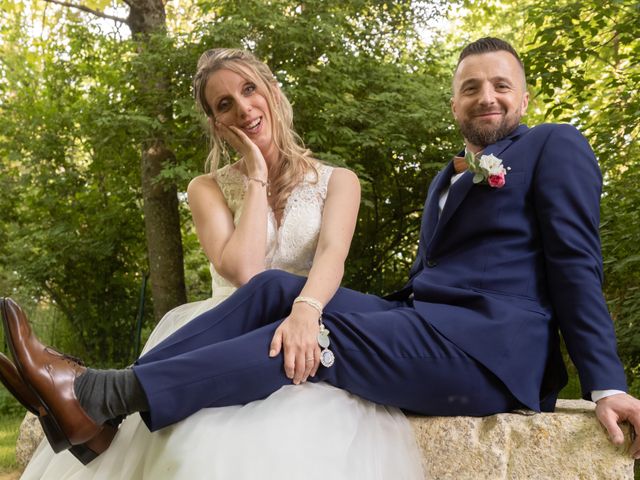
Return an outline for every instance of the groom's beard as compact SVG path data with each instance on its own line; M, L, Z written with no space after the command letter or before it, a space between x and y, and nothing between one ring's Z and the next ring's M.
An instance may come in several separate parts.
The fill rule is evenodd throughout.
M459 128L464 138L470 143L474 145L485 147L493 144L505 137L518 127L521 117L521 110L516 111L505 115L497 126L491 125L474 125L474 118L459 123Z

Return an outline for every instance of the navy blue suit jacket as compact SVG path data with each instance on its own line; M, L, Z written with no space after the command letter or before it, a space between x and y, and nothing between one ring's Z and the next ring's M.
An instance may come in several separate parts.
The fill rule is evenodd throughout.
M450 185L453 167L451 162L435 178L430 186L423 216L418 255L411 271L409 284L394 297L399 300L413 292L415 308L442 334L497 375L522 403L535 410L553 410L558 391L566 384L566 373L559 350L558 329L563 335L570 355L578 370L584 397L589 399L591 390L610 389L626 390L625 375L617 354L613 325L602 294L602 265L599 234L599 208L602 180L595 157L585 138L571 125L545 124L530 129L522 124L507 137L486 148L483 153L498 156L509 169L504 188L492 188L485 184L472 184L473 173L465 172L450 189L445 207L438 219L438 202L441 192Z

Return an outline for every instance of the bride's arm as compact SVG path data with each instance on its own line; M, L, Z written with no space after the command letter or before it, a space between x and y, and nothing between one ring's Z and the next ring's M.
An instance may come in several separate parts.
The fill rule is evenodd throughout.
M313 298L325 305L329 302L340 285L344 271L344 265L355 229L360 200L360 186L357 176L349 170L337 168L332 173L328 186L318 243L309 275L300 295ZM319 365L320 350L317 342L318 326L318 312L307 303L299 302L294 304L290 314L275 332L270 349L270 356L275 356L284 348L284 366L286 374L296 384L306 380L310 374L314 375ZM305 361L310 357L314 357L314 363Z
M241 286L258 273L265 269L265 262L267 238L268 204L266 186L255 180L249 182L244 196L242 214L237 225L234 225L233 216L216 181L211 176L203 175L191 180L188 189L189 203L197 234L204 251L218 273L236 286ZM250 178L266 181L268 177L266 162L260 151L243 132L234 127L216 124L218 130L241 155Z
M222 193L214 178L208 175L203 175L193 179L190 183L188 189L189 204L199 240L204 251L218 273L233 284L240 287L256 274L264 270L265 265L268 206L265 189L258 182L249 182L244 201L243 212L238 225L234 225L232 213L229 209Z

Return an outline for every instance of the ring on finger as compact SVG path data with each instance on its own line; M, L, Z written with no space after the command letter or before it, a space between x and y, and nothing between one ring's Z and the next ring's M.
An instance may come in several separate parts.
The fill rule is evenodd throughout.
M306 358L306 362L312 362L314 361L314 357L308 357L310 358Z

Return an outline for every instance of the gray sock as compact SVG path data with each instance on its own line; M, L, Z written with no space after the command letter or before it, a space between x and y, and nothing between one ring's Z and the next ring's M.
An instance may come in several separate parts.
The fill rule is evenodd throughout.
M85 373L77 377L74 383L74 390L80 404L90 417L98 424L102 424L109 420L136 412L145 411L149 408L145 393L132 369L114 370L96 370L88 368Z

